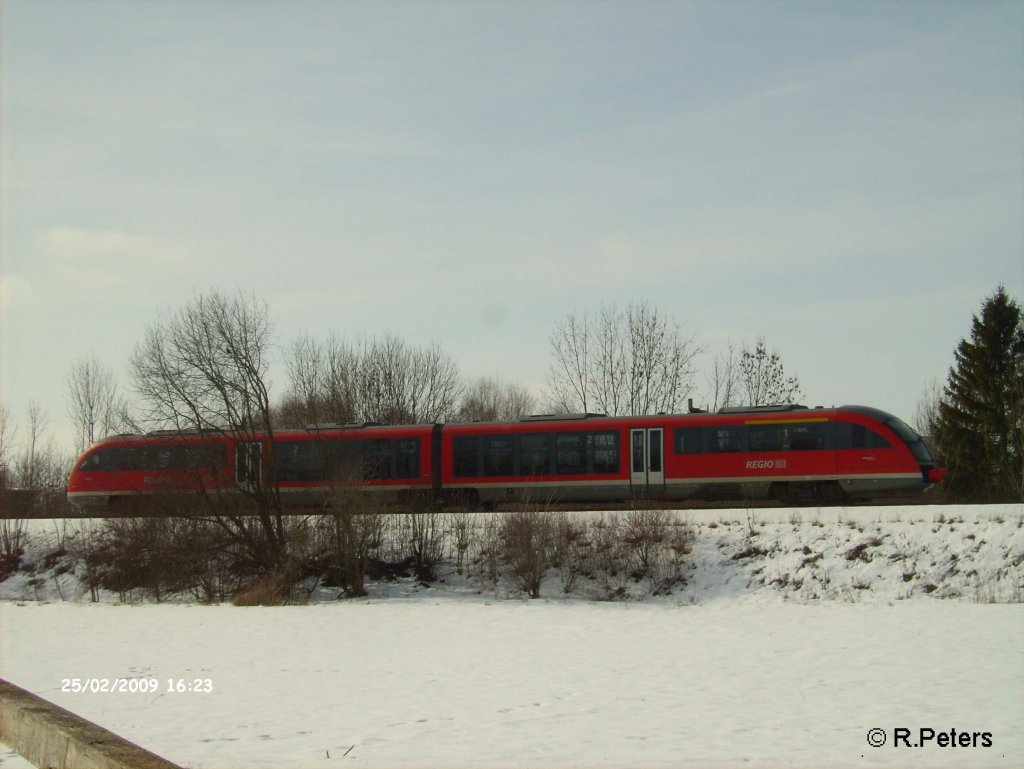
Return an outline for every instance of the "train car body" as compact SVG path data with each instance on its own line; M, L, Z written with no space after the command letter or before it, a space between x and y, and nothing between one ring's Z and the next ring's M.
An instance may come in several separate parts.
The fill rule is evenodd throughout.
M261 434L239 436L217 432L158 432L145 435L116 436L94 444L76 462L68 480L68 499L82 509L115 511L148 503L193 504L197 495L212 497L228 505L242 505L260 491L272 487L279 493L285 507L320 507L344 489L358 488L388 493L396 498L429 494L432 487L430 443L433 426L312 425L304 430L284 430L274 433L272 440Z
M303 431L287 431L275 434L273 469L267 473L267 481L276 484L286 506L317 507L351 489L372 491L396 500L416 499L429 496L433 487L431 444L434 427L430 425L395 426L375 425L313 425Z
M617 418L589 415L503 424L446 426L442 442L443 488L450 493L460 489L465 497L487 503L552 497L562 501L608 501L634 498L763 500L836 502L844 500L918 495L943 478L920 437L898 419L874 408L854 406L825 410L783 405L779 407L727 409L713 414Z
M582 415L531 417L518 422L394 426L372 425L312 425L303 430L278 431L272 440L258 434L242 439L218 433L165 433L110 438L93 446L77 461L69 480L68 497L77 506L99 510L125 503L174 495L214 494L242 499L261 488L274 488L288 508L321 507L347 489L374 492L396 501L491 506L506 502L610 502L640 498L675 500L763 500L823 503L921 494L943 478L920 437L899 419L879 410L859 405L817 410L795 405L728 409L715 413L629 417Z
M100 441L89 448L75 463L68 480L68 498L75 506L88 510L116 512L135 503L180 495L229 493L233 495L240 486L230 468L235 464L236 444L224 436L214 433L158 431L147 435L118 435Z

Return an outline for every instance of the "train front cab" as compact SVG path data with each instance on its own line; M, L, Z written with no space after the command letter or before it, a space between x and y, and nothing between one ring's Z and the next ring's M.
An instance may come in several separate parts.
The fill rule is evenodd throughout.
M918 496L945 478L945 471L935 467L935 462L923 440L915 431L895 416L875 408L860 406L845 406L837 410L836 424L837 440L837 473L844 492L853 498Z

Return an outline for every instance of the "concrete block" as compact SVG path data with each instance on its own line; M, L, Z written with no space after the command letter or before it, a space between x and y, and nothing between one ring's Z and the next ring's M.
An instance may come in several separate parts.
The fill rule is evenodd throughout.
M41 769L182 769L176 765L107 730L0 678L0 740Z

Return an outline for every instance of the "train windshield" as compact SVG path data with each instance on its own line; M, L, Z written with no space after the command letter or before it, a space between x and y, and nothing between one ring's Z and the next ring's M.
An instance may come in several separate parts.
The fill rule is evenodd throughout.
M885 424L889 427L906 443L920 463L930 465L935 463L927 447L922 439L916 432L900 419L894 417L885 421Z

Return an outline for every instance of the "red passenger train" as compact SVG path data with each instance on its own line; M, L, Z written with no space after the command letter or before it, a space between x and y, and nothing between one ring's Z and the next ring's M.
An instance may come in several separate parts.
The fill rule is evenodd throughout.
M102 511L169 495L216 493L241 498L258 487L278 489L286 507L322 507L342 485L378 492L393 501L476 506L530 500L569 502L607 502L641 498L676 500L776 499L786 503L824 503L918 495L944 478L919 435L898 418L874 408L853 405L828 409L785 406L727 408L715 413L612 418L596 414L529 417L518 422L417 425L310 425L306 429L275 431L272 441L258 434L244 438L224 434L163 432L109 438L92 446L76 461L68 483L69 501L83 508Z

